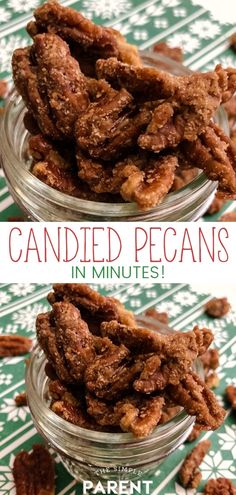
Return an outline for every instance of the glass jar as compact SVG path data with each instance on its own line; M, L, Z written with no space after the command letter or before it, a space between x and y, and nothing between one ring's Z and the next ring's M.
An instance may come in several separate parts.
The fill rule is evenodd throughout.
M25 129L23 119L26 109L21 98L14 91L9 98L4 115L1 132L1 147L0 151L2 166L4 170L9 189L15 201L26 214L34 221L167 221L196 221L205 213L213 198L216 187L216 183L208 180L202 171L197 177L182 189L168 194L161 204L147 212L140 211L135 203L106 203L89 201L72 197L51 188L30 173L30 163L25 159L29 134ZM186 75L190 73L189 69L163 56L150 52L142 52L143 63L147 66L154 67L176 75ZM224 110L220 109L217 113L216 120L221 127L228 133L228 122Z
M38 346L33 351L26 375L26 386L28 402L34 423L37 429L47 442L59 455L66 468L73 477L79 481L84 480L90 480L94 483L100 481L104 483L108 480L134 480L138 478L148 479L155 471L157 467L167 456L173 452L186 440L192 429L195 418L181 411L165 424L157 426L151 435L143 439L138 439L127 433L109 433L97 432L81 428L66 421L49 409L50 399L48 393L48 384L49 380L45 373L46 357ZM137 324L165 334L174 332L166 327L151 318L141 317L137 319ZM202 371L200 362L196 361L195 370L201 375Z

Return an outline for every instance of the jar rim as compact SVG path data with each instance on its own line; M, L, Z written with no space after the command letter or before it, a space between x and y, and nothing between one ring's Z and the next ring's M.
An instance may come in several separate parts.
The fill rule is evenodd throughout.
M204 172L200 172L192 181L179 190L168 193L161 203L155 207L147 211L140 210L135 202L127 203L109 203L87 200L71 196L52 188L33 175L26 167L21 167L19 172L19 158L14 150L14 145L12 133L8 132L8 124L15 107L19 105L21 113L27 110L20 96L13 90L8 99L2 121L2 129L3 139L6 145L6 155L9 156L16 175L20 173L23 180L32 194L36 193L59 207L74 211L78 211L82 214L86 214L104 217L108 215L112 218L123 217L131 217L143 219L147 218L151 220L153 216L166 214L166 211L173 208L183 207L192 197L194 193L198 194L205 187L212 185L214 190L216 183L212 182L205 176ZM165 65L169 68L169 72L176 71L180 74L188 74L192 72L187 67L164 56L150 51L142 51L141 54L143 61L150 65L161 64ZM222 107L217 112L218 118L227 133L226 113ZM25 130L24 137L29 133Z
M26 371L26 389L28 393L27 395L32 399L36 398L39 403L40 409L44 417L47 418L47 422L56 427L62 432L66 433L74 437L99 442L97 443L120 444L126 444L145 445L146 442L156 441L157 439L162 440L176 427L180 427L185 422L187 423L186 427L187 427L194 423L196 417L188 415L183 409L166 423L157 425L153 431L148 437L136 438L130 433L121 432L117 433L101 432L82 428L69 422L62 418L52 411L49 407L45 405L45 401L37 389L33 374L34 361L38 359L41 363L40 366L44 369L47 361L46 357L37 343L31 354L30 361ZM154 332L153 326L159 330L162 328L168 330L163 333L172 333L175 331L153 319L149 317L141 316L140 321L142 326L146 320L147 327ZM199 363L197 362L195 367L199 368ZM137 317L137 324L139 321L139 317ZM46 378L45 371L44 374Z

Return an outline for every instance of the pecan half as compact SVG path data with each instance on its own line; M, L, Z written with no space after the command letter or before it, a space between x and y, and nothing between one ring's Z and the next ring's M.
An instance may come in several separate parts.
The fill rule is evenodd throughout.
M34 445L32 452L22 451L17 454L14 461L13 469L13 473L16 489L16 495L55 495L55 482L54 463L52 458L47 449L42 445Z
M27 353L31 350L32 344L32 340L26 337L25 337L18 335L0 335L0 358L3 357L11 357L21 355Z
M179 479L182 486L186 488L197 488L202 478L201 471L200 473L199 467L204 457L210 448L212 443L208 440L206 440L201 442L188 454L183 463L180 470L179 475Z
M14 397L15 402L18 407L25 406L27 406L27 399L26 392L23 392L19 394Z
M205 486L204 491L204 495L236 495L236 488L230 480L226 478L220 478L216 479L213 479L209 480Z
M210 316L216 318L220 318L224 316L229 312L231 307L226 297L222 297L224 298L215 298L209 301L205 304L205 312Z
M226 389L226 397L230 404L231 404L232 408L236 410L236 386L230 385L228 385Z

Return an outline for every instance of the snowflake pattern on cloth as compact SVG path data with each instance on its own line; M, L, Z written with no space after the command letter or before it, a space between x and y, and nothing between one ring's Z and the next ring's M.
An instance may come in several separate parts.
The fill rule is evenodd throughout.
M111 19L127 12L132 6L131 1L125 0L84 0L82 4L82 8L86 10L86 15L90 13L90 17L93 16L99 17L102 19Z
M8 0L8 6L15 12L20 13L24 13L28 12L32 10L38 6L40 2L40 0Z
M231 427L227 425L224 426L225 433L218 433L218 437L220 438L219 443L223 451L229 451L231 452L234 459L236 458L236 425L232 425Z
M11 300L11 295L10 295L6 292L2 290L0 290L0 307L4 305L9 303Z
M12 374L4 373L0 373L0 385L11 385L13 379L13 375Z
M3 399L3 403L0 408L0 415L5 414L6 416L6 421L12 421L16 422L20 420L20 421L25 422L27 417L28 414L29 416L29 410L28 406L20 406L20 407L16 405L14 398L20 392L16 392L13 398L7 398Z
M15 488L12 471L13 464L15 456L11 455L10 457L10 461L9 465L0 465L0 495L15 495Z
M2 24L8 21L11 17L11 16L10 12L5 9L4 7L0 7L0 24Z
M209 39L214 38L219 35L221 31L219 25L210 21L211 20L206 20L202 19L204 20L197 20L191 24L189 29L191 33L200 37L201 38L205 39Z
M25 296L33 292L35 288L35 284L24 283L21 283L17 284L12 284L9 289L10 292L16 296Z
M48 307L41 303L36 303L32 305L28 305L25 307L16 311L12 314L12 322L13 324L17 324L21 330L25 330L27 332L34 332L35 326L35 322L36 316L40 313L48 311Z
M210 478L215 479L221 477L231 479L235 479L234 466L234 460L229 460L223 459L222 453L218 450L219 451L210 451L205 457L201 465L201 471L203 480L207 480Z
M198 38L194 36L193 36L189 33L183 31L183 32L174 33L174 34L169 37L168 38L168 44L173 47L177 47L179 46L183 49L185 53L192 53L200 47L200 42Z
M197 296L189 291L181 291L173 296L174 301L177 303L178 303L183 306L193 306L198 300Z
M175 485L175 493L166 493L166 495L201 495L194 489L187 489L183 487L176 482Z
M10 72L11 68L11 60L13 51L17 48L23 47L29 44L29 40L27 38L17 35L11 35L7 38L4 38L0 39L0 72Z

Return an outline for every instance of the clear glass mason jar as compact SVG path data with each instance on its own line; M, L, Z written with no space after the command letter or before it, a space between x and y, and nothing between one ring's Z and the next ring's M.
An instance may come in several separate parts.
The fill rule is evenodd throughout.
M34 423L37 429L47 442L59 455L64 465L71 475L79 481L89 480L96 484L100 480L103 484L108 480L135 480L141 478L147 480L155 471L157 467L167 456L173 452L186 440L192 429L195 418L187 415L184 411L179 412L176 416L166 423L157 427L149 437L142 439L135 439L130 433L106 433L87 430L71 424L55 414L49 407L48 384L48 379L45 373L46 358L37 345L32 354L26 377L26 387L28 402ZM151 318L141 317L137 319L137 324L164 333L171 333L171 330L159 324ZM194 369L201 375L202 371L201 364L197 361Z
M0 157L10 191L15 201L26 214L34 221L167 221L195 221L203 215L212 201L216 187L216 183L208 180L202 172L192 181L181 190L168 194L161 204L147 212L140 211L135 203L106 203L89 201L72 197L51 188L30 173L30 163L25 159L29 134L24 128L23 119L26 110L23 101L14 91L9 98L2 123ZM145 66L156 67L176 75L185 75L190 73L189 69L163 56L150 52L142 52L142 58ZM226 133L228 133L228 122L224 110L220 109L217 113L216 120Z

